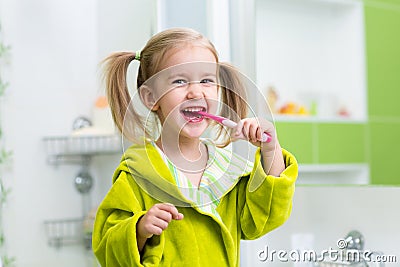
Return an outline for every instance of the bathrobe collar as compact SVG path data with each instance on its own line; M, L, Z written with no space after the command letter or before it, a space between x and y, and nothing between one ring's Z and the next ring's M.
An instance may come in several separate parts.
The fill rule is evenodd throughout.
M149 142L145 142L144 145L133 145L126 150L123 156L119 170L131 173L137 184L147 193L154 198L161 202L170 203L176 206L193 207L195 204L184 196L177 186L176 182L170 171L156 148ZM217 179L223 179L223 183L229 183L228 190L219 196L219 198L228 193L238 182L242 176L249 175L253 167L253 163L232 153L231 160L231 164L226 165L226 171ZM211 145L207 144L213 158L216 154L214 150L210 150ZM229 157L229 149L224 149L223 154ZM113 182L117 179L119 172L114 175ZM214 157L212 160L216 160Z

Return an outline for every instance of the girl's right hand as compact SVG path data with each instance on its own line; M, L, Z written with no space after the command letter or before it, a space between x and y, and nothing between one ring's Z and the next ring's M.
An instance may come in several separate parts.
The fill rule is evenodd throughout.
M139 219L137 226L137 235L138 243L142 243L139 241L144 241L154 235L161 235L162 231L167 228L172 219L177 220L183 220L183 214L179 213L176 207L171 204L167 203L158 203L153 206L148 210L146 214Z

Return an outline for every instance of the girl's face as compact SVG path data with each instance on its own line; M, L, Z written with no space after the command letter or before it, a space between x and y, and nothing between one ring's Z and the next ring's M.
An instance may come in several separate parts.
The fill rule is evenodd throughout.
M188 45L167 52L161 66L162 71L157 75L154 94L156 98L156 105L157 113L163 126L163 130L175 132L182 138L199 138L208 126L208 121L201 117L195 114L196 111L205 111L211 113L216 111L218 104L217 75L217 63L214 54L208 49L203 47L192 45Z

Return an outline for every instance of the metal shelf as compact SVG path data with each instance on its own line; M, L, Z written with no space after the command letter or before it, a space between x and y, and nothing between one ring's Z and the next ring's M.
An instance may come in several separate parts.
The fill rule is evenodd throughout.
M80 164L84 161L90 159L91 156L97 155L118 153L122 151L122 138L118 135L101 135L75 136L72 135L68 136L55 136L42 138L45 144L47 155L47 160L49 164L55 165L65 163Z
M74 219L50 220L44 222L44 223L49 245L56 248L61 248L62 246L79 244L83 244L87 249L91 249L91 232L84 232L84 224L85 220L81 218L72 218Z
M118 154L123 150L122 139L119 135L86 135L78 136L70 135L68 136L53 136L43 138L47 155L47 162L52 165L67 164L75 164L80 165L81 169L77 174L75 178L75 187L82 196L83 208L83 217L70 219L48 220L44 222L45 227L48 239L48 245L57 248L67 245L84 245L86 249L91 249L92 227L94 216L89 217L90 201L90 193L93 183L93 179L89 171L89 167L90 161L93 156L108 154Z

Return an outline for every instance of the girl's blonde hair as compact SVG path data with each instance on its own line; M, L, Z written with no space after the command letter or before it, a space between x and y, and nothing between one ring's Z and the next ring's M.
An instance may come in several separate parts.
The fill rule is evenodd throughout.
M130 141L135 142L142 140L141 137L156 139L160 129L160 123L153 111L152 122L149 124L149 117L140 115L131 100L131 95L129 92L127 84L127 73L129 65L132 61L136 59L140 61L137 76L137 86L138 94L140 94L139 90L145 81L161 70L160 67L166 53L171 49L175 49L188 44L194 44L208 49L213 53L218 64L218 54L213 44L201 34L191 29L183 28L173 28L161 32L153 36L147 43L140 53L140 60L137 56L135 52L117 52L110 55L102 62L104 65L104 79L108 100L111 110L113 119L120 132ZM242 119L246 114L246 107L245 96L241 94L238 95L235 88L242 85L239 78L232 69L232 66L225 64L221 64L219 70L221 74L220 78L224 85L220 87L222 100L226 105L221 110L224 115L229 116L236 112ZM229 144L229 139L225 138L224 145ZM223 132L219 128L219 137Z

